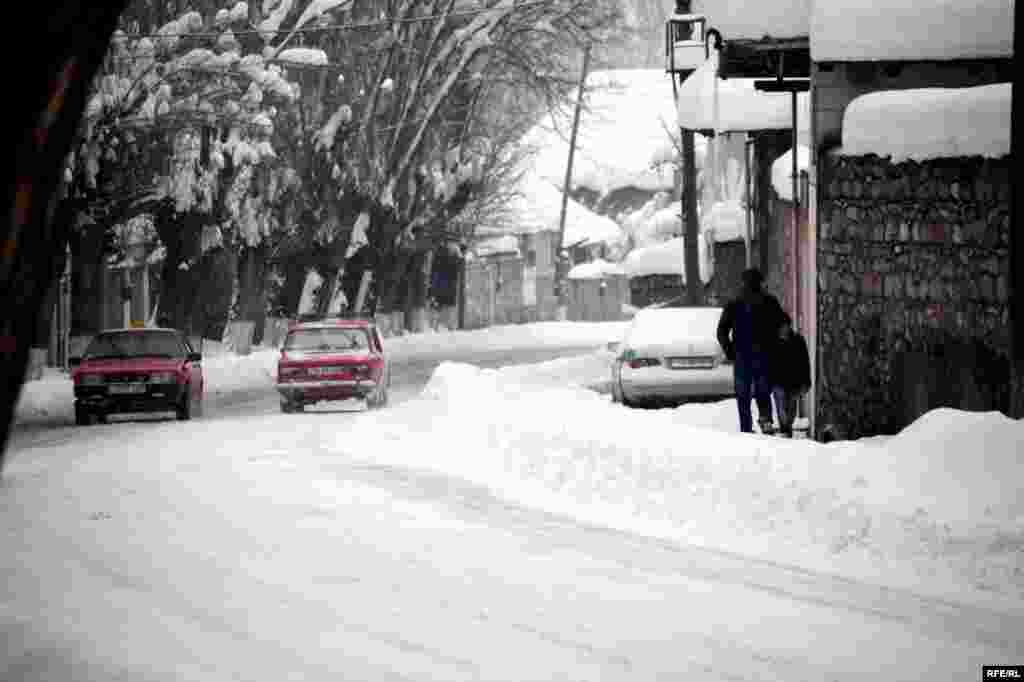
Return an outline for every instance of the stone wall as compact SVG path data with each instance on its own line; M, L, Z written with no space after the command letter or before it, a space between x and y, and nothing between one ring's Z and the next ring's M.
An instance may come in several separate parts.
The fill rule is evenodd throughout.
M1009 234L1010 164L1008 160L958 159L896 165L874 157L847 158L829 155L822 156L818 232L818 426L834 424L849 437L895 432L927 410L943 405L968 409L1007 409L1009 337Z

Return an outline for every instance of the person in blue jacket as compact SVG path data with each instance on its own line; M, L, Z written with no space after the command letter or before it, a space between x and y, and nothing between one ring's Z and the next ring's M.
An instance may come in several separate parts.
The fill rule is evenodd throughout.
M763 291L763 276L757 268L751 268L742 273L743 288L741 294L724 308L717 329L718 340L727 358L734 363L734 377L741 432L753 432L751 398L757 401L760 431L769 435L774 433L769 365L785 313L776 297Z

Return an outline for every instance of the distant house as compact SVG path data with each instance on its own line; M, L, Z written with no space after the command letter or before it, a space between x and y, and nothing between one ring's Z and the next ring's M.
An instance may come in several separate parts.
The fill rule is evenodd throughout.
M894 432L930 408L942 406L1005 411L1008 402L1009 312L1010 85L1013 54L1013 2L985 0L964 5L916 0L895 0L882 8L851 0L815 1L811 23L813 140L809 189L817 244L808 275L817 281L817 411L820 424L834 424L851 436Z

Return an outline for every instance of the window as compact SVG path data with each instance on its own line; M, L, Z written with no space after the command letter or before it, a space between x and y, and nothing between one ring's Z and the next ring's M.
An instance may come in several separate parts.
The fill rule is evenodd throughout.
M182 339L176 333L160 332L117 332L97 335L89 345L84 356L90 359L148 357L160 357L173 358L184 357L187 351Z
M537 252L534 250L528 250L526 257L526 267L533 268L537 266Z
M370 346L370 340L366 329L360 328L328 327L295 330L289 333L284 344L284 349L294 351L331 351L368 350Z

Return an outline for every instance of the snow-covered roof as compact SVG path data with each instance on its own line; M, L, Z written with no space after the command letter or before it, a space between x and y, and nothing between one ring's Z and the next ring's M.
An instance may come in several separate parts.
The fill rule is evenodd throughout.
M598 259L594 261L577 265L570 270L567 276L570 279L599 279L607 277L626 275L625 270L618 264L609 262L602 259Z
M672 168L665 163L675 158L672 137L678 137L670 80L661 69L595 71L588 78L584 106L581 112L573 174L574 187L585 187L601 194L630 186L650 191L670 189L675 185ZM571 106L553 116L546 116L524 137L523 144L536 152L528 163L528 170L552 182L563 183L566 168L573 111Z
M764 130L789 129L792 125L792 99L790 93L768 93L756 90L753 79L722 79L717 77L719 61L718 52L714 53L685 81L679 90L677 101L677 123L679 127L694 130L710 130L722 132L738 132ZM797 97L797 118L798 132L801 137L809 137L810 102L808 93L799 93Z
M518 194L512 198L508 209L509 223L500 229L504 231L519 234L558 230L561 211L562 192L549 182L539 177L527 177L521 182ZM605 243L617 240L622 237L622 231L614 221L592 211L570 197L567 203L563 247L583 242L592 243Z
M779 198L788 201L793 201L792 170L792 162L793 152L792 148L773 162L771 170L771 178L773 187ZM810 155L809 148L804 145L799 145L797 155L798 172L808 170L810 161Z
M883 5L874 0L814 0L811 18L811 56L816 61L942 60L997 57L1013 57L1014 0L887 0Z
M805 37L809 35L811 8L811 0L775 0L771 2L753 2L749 0L699 0L694 3L693 11L705 14L708 19L708 27L718 29L725 40L736 39L760 39L766 36L777 38Z
M477 244L475 249L477 256L490 256L502 254L510 254L519 255L519 243L517 237L510 235L506 235L483 240Z
M680 212L681 208L678 201L673 202L663 195L658 195L640 209L629 214L623 221L623 227L629 234L637 247L644 247L659 243L682 234L683 227ZM667 206L662 204L667 201Z
M938 158L977 156L996 158L1010 154L1011 103L1012 85L1005 83L961 89L944 89L936 88L875 92L853 99L844 113L842 136L842 154L848 156L873 154L890 158L895 162L910 159L919 161Z

